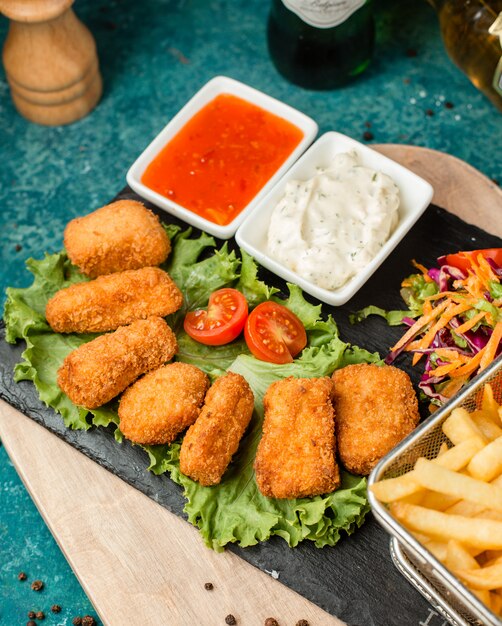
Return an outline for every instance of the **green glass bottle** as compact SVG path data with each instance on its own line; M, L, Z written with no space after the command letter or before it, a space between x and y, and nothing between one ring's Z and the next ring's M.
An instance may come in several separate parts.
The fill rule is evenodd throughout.
M346 83L359 74L367 67L372 57L374 41L374 20L370 0L272 0L268 24L268 44L270 56L280 74L293 83L306 88L322 90L335 88Z

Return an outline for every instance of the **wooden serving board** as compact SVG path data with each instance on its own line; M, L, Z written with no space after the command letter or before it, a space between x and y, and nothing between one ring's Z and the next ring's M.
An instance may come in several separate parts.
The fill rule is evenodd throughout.
M4 402L0 406L0 435L27 488L105 624L114 626L124 624L213 625L224 624L226 615L232 613L240 624L263 624L267 617L275 617L282 626L305 618L312 624L341 624L339 620L280 583L282 570L281 555L277 542L260 546L255 552L255 563L260 567L273 561L272 555L277 554L277 565L268 569L279 571L279 581L248 564L230 551L218 555L204 547L197 530L75 450ZM296 584L298 590L353 624L384 626L408 624L416 626L427 620L428 626L442 626L442 618L432 614L422 598L389 569L389 579L375 580L376 569L370 554L354 557L354 569L365 563L366 571L360 573L360 589L343 589L343 582L333 580L333 597L339 602L327 602L322 593L316 594L316 581L305 576L303 586ZM457 213L463 220L502 236L502 191L470 166L452 157L424 148L386 145L377 149L428 179L436 189L435 203ZM305 552L305 572L309 573L309 559L336 559L354 545L348 538L330 551ZM385 611L368 612L370 590L381 589L381 603ZM372 519L367 523L380 544L387 539ZM361 599L352 609L343 605L344 593ZM297 580L302 578L302 562L297 560ZM204 591L204 582L213 582L214 591ZM324 594L331 583L324 583ZM403 276L408 268L402 267Z

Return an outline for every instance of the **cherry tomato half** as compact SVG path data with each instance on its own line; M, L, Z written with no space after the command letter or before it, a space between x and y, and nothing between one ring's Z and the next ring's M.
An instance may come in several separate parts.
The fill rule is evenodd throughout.
M459 252L455 254L450 254L446 256L446 263L466 272L472 267L470 260L473 256L475 260L479 254L482 254L484 258L493 260L500 267L502 267L502 248L494 248L489 249Z
M230 288L223 288L212 293L209 300L207 309L198 309L186 314L184 322L184 329L189 336L200 343L217 346L226 344L237 338L242 331L248 315L248 307L246 299L240 291Z
M245 325L244 334L247 345L252 354L258 359L279 364L291 362L296 355L306 346L307 340L305 328L297 316L284 306L273 302L267 301L257 306L250 314Z

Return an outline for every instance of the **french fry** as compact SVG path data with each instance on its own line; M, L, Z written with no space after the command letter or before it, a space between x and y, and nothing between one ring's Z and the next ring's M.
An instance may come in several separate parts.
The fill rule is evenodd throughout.
M490 481L494 478L502 473L502 435L489 443L482 449L474 455L467 467L468 471L474 478L485 481Z
M502 511L495 510L491 509L484 509L484 510L480 512L473 516L473 517L477 518L497 520L502 521Z
M478 569L466 569L458 570L456 573L460 578L468 583L473 589L486 590L498 589L498 588L502 587L502 563Z
M398 477L384 480L376 483L371 486L371 490L377 499L383 502L391 502L411 495L421 490L421 485L413 478L413 472L408 472L408 473Z
M445 512L449 514L465 516L466 517L474 517L479 514L486 510L485 506L464 500L460 500L455 504L448 508Z
M475 424L482 433L488 440L492 440L502 436L502 428L496 423L499 421L497 417L497 422L494 420L487 414L482 411L476 411L471 414L471 418Z
M478 519L474 520L463 516L451 515L441 512L430 510L420 506L396 502L390 506L391 513L405 525L419 532L428 534L435 539L446 541L454 539L464 544L482 549L502 549L502 522L492 520Z
M446 566L450 568L453 571L463 569L478 569L480 566L476 560L466 548L460 543L454 540L449 540L447 546L447 552L445 562Z
M487 439L476 425L466 410L462 408L457 408L452 411L450 416L445 420L442 426L442 430L452 443L456 445L471 438L479 439L482 444L487 444Z
M482 402L481 407L482 411L489 415L492 419L496 421L498 417L498 413L499 405L494 397L493 389L490 383L484 384Z
M376 483L372 485L371 489L377 499L383 502L392 502L411 495L422 490L422 486L417 482L413 470L401 476L384 480ZM476 435L445 451L442 455L433 460L434 463L451 470L456 471L463 469L468 464L475 454L479 452L484 446L483 442Z
M447 557L447 545L445 542L429 540L425 542L424 541L424 545L439 561L444 562Z
M502 596L495 592L490 592L490 603L492 611L497 614L502 614Z
M444 511L448 509L458 502L460 498L435 491L427 491L422 496L419 502L410 502L413 504L419 504L422 506L435 510Z
M456 573L460 570L476 570L480 568L479 564L466 548L460 543L451 539L447 546L447 554L444 563L450 570ZM484 590L472 589L472 592L483 602L489 606L491 606L491 600L489 590Z
M445 442L446 441L442 442L438 451L437 458L438 458L441 456L450 449L447 443Z
M414 470L414 477L423 487L483 505L489 508L502 511L502 488L497 485L493 485L450 470L432 462L424 458L419 458L416 463Z
M418 458L412 470L399 477L378 482L371 487L375 496L388 504L390 511L424 547L448 568L473 594L496 614L502 617L502 408L495 399L492 386L486 384L482 393L477 394L478 409L469 414L463 407L453 410L442 426L443 431L453 446L441 444L436 459Z

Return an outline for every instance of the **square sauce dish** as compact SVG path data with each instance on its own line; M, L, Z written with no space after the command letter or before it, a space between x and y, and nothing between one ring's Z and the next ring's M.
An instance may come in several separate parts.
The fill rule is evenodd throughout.
M244 221L236 233L237 243L263 266L288 281L299 285L304 291L328 304L338 306L345 304L370 277L412 227L428 206L433 196L433 188L429 183L406 168L366 146L340 133L328 132L319 138L281 179Z
M230 78L219 76L211 80L191 98L188 102L171 120L136 160L127 173L127 182L136 193L184 221L221 239L228 239L234 235L238 227L276 183L313 141L318 131L316 122L299 111L251 87Z

